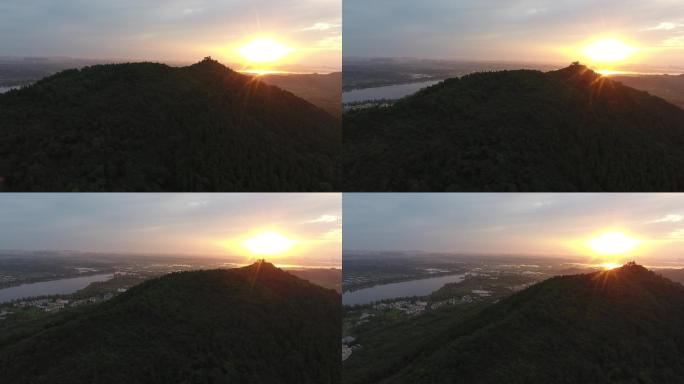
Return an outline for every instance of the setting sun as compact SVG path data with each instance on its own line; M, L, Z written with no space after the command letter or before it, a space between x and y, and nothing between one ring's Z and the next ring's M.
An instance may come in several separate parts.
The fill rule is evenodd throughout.
M254 39L238 49L239 52L242 57L250 62L257 63L265 63L274 62L284 57L293 51L293 49L283 44L272 39Z
M632 56L637 50L637 49L621 41L613 39L604 39L592 43L584 48L584 54L595 63L612 63L625 60Z
M642 242L630 237L620 232L611 232L609 233L605 233L588 241L588 245L596 254L603 255L619 255L624 254L632 250Z
M621 267L621 264L617 263L605 263L598 265L602 268L606 270L610 270L615 269Z
M252 253L258 255L277 255L286 252L292 248L297 242L281 234L274 232L262 232L244 241L243 246Z

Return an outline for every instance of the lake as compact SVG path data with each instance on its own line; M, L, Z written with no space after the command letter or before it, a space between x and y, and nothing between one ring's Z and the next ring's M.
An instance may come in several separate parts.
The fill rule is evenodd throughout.
M413 94L422 89L440 82L442 80L434 80L429 81L394 85L353 90L342 93L342 97L343 103L357 102L370 100L389 99L399 99Z
M437 290L446 284L463 281L465 274L451 275L438 277L407 281L403 282L386 284L344 293L342 299L344 305L361 305L382 300L404 297L417 296L425 296Z
M70 294L86 287L91 283L95 282L106 281L114 275L110 273L71 278L26 284L14 287L0 289L0 303L2 303L17 299L29 297L49 295L60 294Z

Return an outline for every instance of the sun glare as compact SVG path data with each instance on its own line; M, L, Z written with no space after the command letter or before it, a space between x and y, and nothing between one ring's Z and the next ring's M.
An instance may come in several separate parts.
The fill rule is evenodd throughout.
M621 41L613 39L604 39L595 42L585 47L584 53L589 59L595 63L614 63L626 60L636 53L637 49Z
M292 52L292 48L288 47L285 45L272 39L254 39L237 50L243 58L252 63L269 63L277 61L281 59Z
M274 232L263 232L245 240L243 244L245 248L255 255L278 255L289 251L297 242L281 234Z
M608 233L605 233L588 241L588 245L596 254L604 256L613 255L622 255L632 250L642 242L633 238L632 238L620 232L612 232ZM604 265L612 265L610 262Z
M618 267L622 266L618 263L605 263L598 265L605 270L611 270L616 268L620 268Z

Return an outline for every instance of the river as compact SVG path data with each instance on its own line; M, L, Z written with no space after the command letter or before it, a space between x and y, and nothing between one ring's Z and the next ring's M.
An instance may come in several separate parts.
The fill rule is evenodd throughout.
M39 296L59 294L70 294L86 287L91 283L95 282L106 281L114 275L110 273L108 274L102 274L56 280L41 282L25 284L18 286L0 289L0 303L8 302L12 300L30 297Z
M446 284L463 281L465 274L451 275L401 282L379 285L350 292L344 293L342 299L344 305L361 305L382 300L404 297L417 296L425 296L437 290Z
M428 81L394 85L353 90L342 93L342 97L343 103L357 102L370 100L391 99L399 99L413 94L422 89L440 82L442 80L431 80L433 81Z

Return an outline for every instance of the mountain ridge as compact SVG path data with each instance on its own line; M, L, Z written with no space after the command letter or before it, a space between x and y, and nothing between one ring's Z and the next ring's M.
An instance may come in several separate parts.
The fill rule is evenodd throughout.
M684 111L660 98L603 77L576 62L567 68L549 72L524 70L477 73L450 79L422 90L386 108L379 107L347 112L344 116L345 129L343 162L345 191L664 191L684 189L684 177L677 171L684 162Z
M193 66L176 68L156 63L105 64L64 71L39 81L31 86L0 95L0 150L7 155L0 163L0 189L11 191L217 191L332 191L339 182L339 168L336 160L340 150L341 133L339 121L326 112L289 92L234 71L207 57Z
M684 372L681 356L684 345L684 331L680 328L684 317L684 287L635 264L628 264L618 269L579 275L558 276L534 285L453 324L450 329L426 342L411 363L375 382L382 383L449 383L455 380L471 383L572 383L581 382L604 383L652 383L675 382Z
M339 342L341 310L340 297L335 291L317 286L283 271L268 263L260 262L243 268L175 273L145 282L116 297L93 308L56 315L0 336L0 376L17 383L122 383L211 382L298 383L339 383Z

